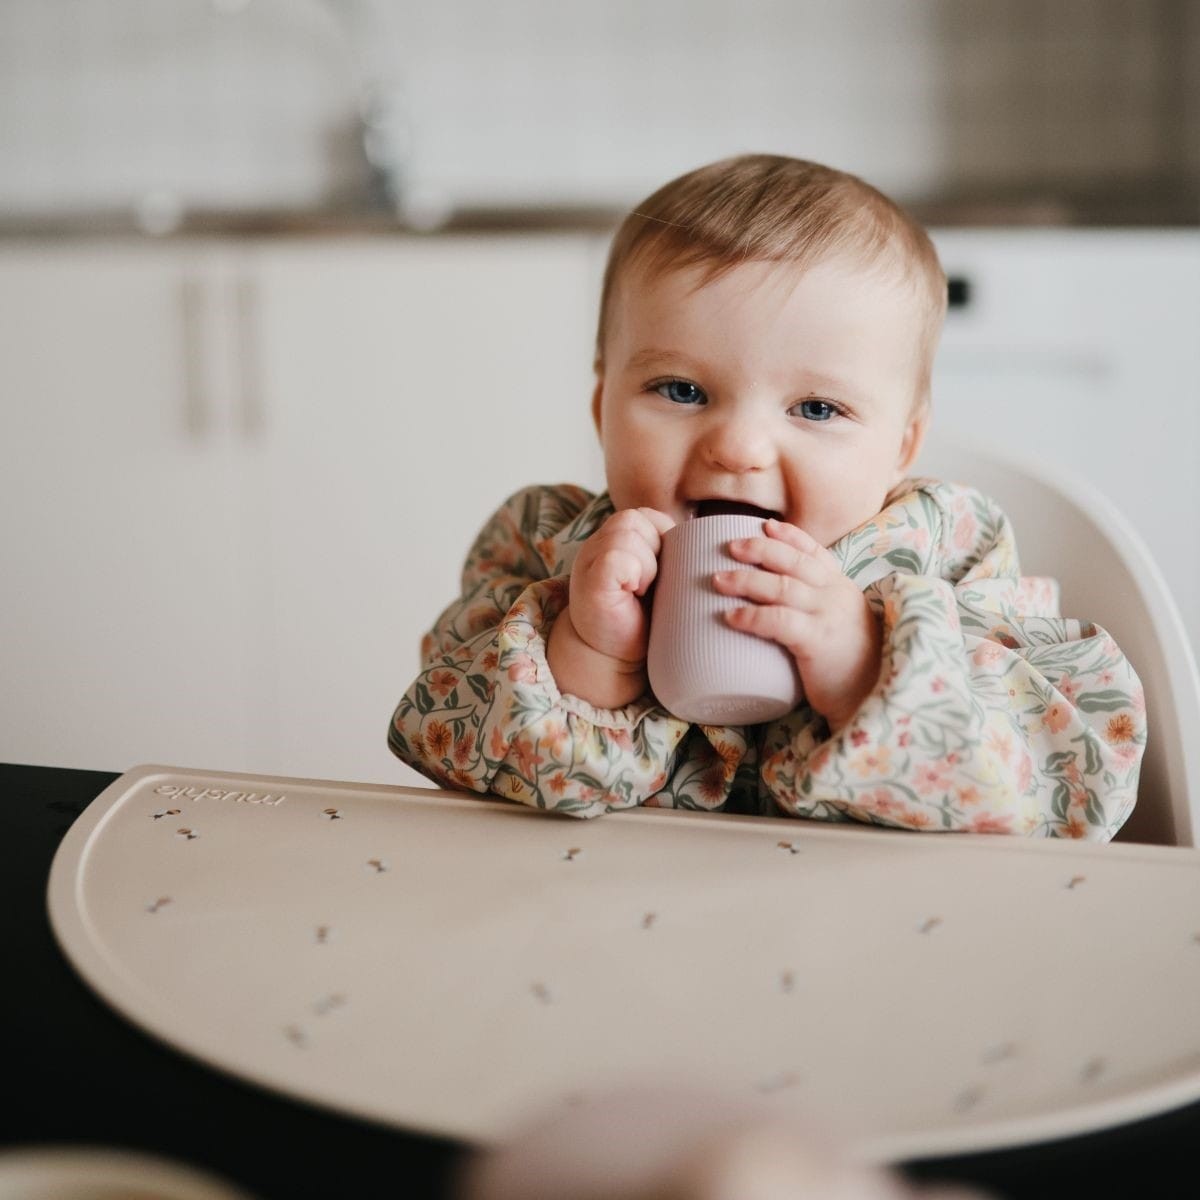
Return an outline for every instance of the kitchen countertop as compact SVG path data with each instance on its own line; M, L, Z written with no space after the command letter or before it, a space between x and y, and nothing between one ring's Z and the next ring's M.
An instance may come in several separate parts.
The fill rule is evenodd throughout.
M580 233L612 234L625 212L612 206L577 204L528 206L463 207L415 226L388 209L369 205L287 210L182 210L179 214L160 217L158 226L141 223L134 208L56 214L0 213L0 239L95 237L174 238L203 237L333 237L340 236L421 237L462 234ZM1117 185L1102 189L1000 188L909 199L907 208L924 225L931 228L999 227L1106 228L1200 227L1200 187L1171 180L1151 184Z
M360 236L429 238L443 235L549 233L612 233L623 214L608 208L573 207L531 208L462 210L427 228L404 223L395 213L379 209L319 209L303 210L191 211L166 228L150 229L140 225L133 210L110 210L86 214L40 215L28 214L0 215L0 239L71 237L127 237L149 240L184 238L284 238Z

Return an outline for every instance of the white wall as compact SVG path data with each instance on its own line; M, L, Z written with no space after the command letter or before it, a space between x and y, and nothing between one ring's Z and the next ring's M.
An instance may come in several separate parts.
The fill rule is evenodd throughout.
M691 0L505 0L445 0L436 4L359 0L6 0L0 7L0 214L127 206L157 188L199 207L305 207L363 194L368 174L356 121L364 104L390 103L392 148L411 192L433 203L630 203L678 171L723 154L762 148L821 159L862 173L902 199L990 187L1114 186L1200 170L1200 20L1193 0Z

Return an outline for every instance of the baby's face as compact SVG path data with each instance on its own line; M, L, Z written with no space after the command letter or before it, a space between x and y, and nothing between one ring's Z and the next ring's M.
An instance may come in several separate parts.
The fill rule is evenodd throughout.
M740 501L783 517L828 546L878 512L890 488L903 477L920 447L924 418L913 413L923 324L919 303L906 285L839 256L802 269L790 264L747 262L697 289L701 268L686 268L648 279L635 272L622 279L613 298L603 364L593 403L605 456L607 484L616 508L651 506L680 521L694 515L705 500Z

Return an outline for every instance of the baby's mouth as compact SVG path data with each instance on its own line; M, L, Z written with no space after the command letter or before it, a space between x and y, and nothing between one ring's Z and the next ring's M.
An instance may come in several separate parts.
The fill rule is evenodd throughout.
M763 520L780 518L780 513L751 504L734 500L713 499L697 501L692 516L699 517L722 515L748 515Z

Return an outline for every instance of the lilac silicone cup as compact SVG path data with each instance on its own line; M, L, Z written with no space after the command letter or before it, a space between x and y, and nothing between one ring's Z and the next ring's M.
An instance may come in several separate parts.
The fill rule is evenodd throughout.
M732 539L762 535L763 519L742 513L702 516L677 524L663 535L652 607L647 666L650 685L659 702L676 717L701 724L748 725L774 719L796 708L804 695L793 657L779 644L736 629L726 623L723 612L752 602L719 594L713 587L712 576L717 570L746 568L729 555L727 545Z

